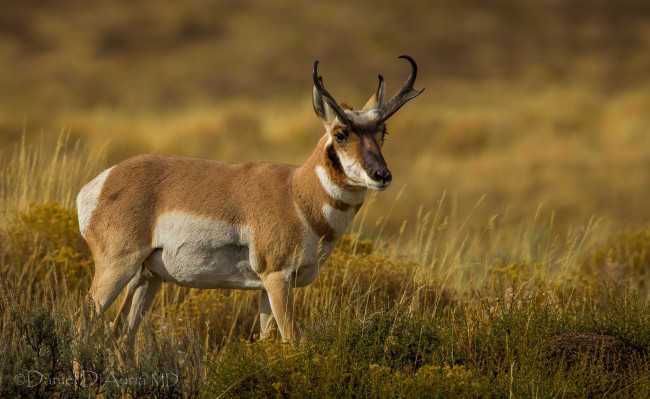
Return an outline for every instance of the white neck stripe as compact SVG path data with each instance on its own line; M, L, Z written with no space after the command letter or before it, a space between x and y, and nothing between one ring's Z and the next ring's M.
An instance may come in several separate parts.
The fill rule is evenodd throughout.
M334 199L350 205L360 205L365 199L366 190L362 190L358 192L355 192L347 190L338 186L332 182L325 168L319 165L320 166L316 166L316 173L320 181L322 186L329 195Z
M328 223L332 228L335 232L338 237L341 237L343 233L344 233L356 214L356 209L351 208L346 211L341 211L334 208L328 204L324 204L322 208L323 214Z

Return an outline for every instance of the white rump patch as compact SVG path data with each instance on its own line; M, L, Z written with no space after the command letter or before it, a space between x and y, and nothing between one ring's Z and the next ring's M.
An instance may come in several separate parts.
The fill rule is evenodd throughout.
M89 224L93 212L96 207L98 198L104 183L109 173L113 167L111 167L100 174L94 179L85 185L80 191L76 199L78 214L79 225L82 236L85 238L85 232Z

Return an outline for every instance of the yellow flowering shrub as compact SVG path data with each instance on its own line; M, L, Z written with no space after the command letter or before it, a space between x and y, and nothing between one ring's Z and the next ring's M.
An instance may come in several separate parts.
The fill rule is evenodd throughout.
M76 289L89 287L92 275L93 265L92 257L89 249L79 230L76 210L61 207L56 201L43 204L31 204L27 212L15 212L7 227L2 231L3 239L3 267L12 269L17 276L28 274L41 281L56 267L61 273L70 288Z

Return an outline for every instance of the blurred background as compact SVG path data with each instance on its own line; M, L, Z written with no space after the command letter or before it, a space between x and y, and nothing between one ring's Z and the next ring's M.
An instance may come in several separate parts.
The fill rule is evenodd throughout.
M389 96L402 85L410 70L407 63L396 56L410 54L420 66L416 87L427 90L391 118L384 154L395 178L393 187L376 197L367 217L387 224L386 230L396 232L405 220L417 219L418 209L435 210L443 197L446 212L472 216L470 224L511 223L534 218L539 208L553 217L553 226L560 231L597 215L615 226L646 223L650 217L650 4L647 0L486 0L329 2L161 0L79 2L30 0L3 3L0 21L0 152L11 153L22 138L53 147L62 132L89 149L106 145L107 167L137 153L160 152L231 161L253 160L303 163L324 131L311 106L311 68L318 58L325 85L337 100L360 108L376 88L378 73L386 77Z

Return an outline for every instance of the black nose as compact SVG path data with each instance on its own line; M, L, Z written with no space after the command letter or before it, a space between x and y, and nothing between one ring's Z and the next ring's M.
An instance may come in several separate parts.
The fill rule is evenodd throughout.
M375 171L372 176L374 180L379 181L380 181L385 184L390 182L392 181L392 177L391 173L387 168L383 168Z

